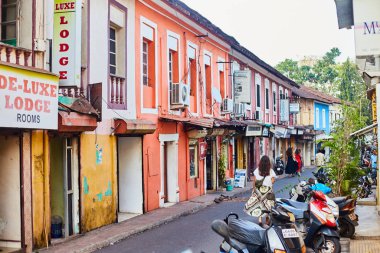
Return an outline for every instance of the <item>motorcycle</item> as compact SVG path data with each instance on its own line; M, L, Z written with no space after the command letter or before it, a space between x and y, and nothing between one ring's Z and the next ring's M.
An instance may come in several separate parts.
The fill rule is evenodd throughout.
M282 175L284 173L285 167L284 163L281 158L282 157L277 157L275 161L274 170L275 174L278 175Z
M358 198L367 198L371 193L372 195L372 187L373 181L371 177L372 176L366 175L359 177L359 183L358 185L355 193Z
M312 172L315 178L317 179L318 183L332 185L336 184L335 183L334 181L330 179L329 174L329 169L327 168L320 168L318 171L314 172Z
M214 220L211 225L212 229L218 234L223 237L223 241L220 246L220 253L288 253L306 253L306 247L303 240L300 236L294 223L294 215L280 206L275 206L269 211L263 211L261 210L255 214L260 216L264 213L268 213L272 224L266 228L264 228L252 222L239 219L238 215L234 213L230 214L223 220Z
M339 231L340 236L348 238L352 238L355 232L355 227L358 226L358 216L355 214L356 200L351 198L348 196L331 198L326 195L326 201L329 206L332 210L335 217L337 218ZM302 181L294 187L292 189L290 192L290 198L297 201L302 202L308 202L308 194L311 190L315 190L312 185L305 183L307 182Z
M339 242L340 237L337 230L338 230L336 219L332 210L327 203L326 197L322 192L316 191L311 191L310 194L311 197L309 203L305 203L287 199L277 199L276 203L282 206L295 215L296 223L295 223L304 240L307 247L312 247L317 253L338 253L341 249L340 240ZM335 210L335 215L338 215Z

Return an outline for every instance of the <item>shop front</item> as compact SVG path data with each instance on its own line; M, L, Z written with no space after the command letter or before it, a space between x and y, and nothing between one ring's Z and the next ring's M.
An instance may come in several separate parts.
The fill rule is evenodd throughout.
M57 129L58 103L58 77L46 71L0 62L0 148L1 156L0 161L2 165L0 169L0 251L9 252L18 252L19 250L31 252L33 245L43 228L42 224L50 218L44 207L44 190L47 186L46 177L48 166L46 162L47 155L44 138L40 141L39 137L47 136L45 129Z

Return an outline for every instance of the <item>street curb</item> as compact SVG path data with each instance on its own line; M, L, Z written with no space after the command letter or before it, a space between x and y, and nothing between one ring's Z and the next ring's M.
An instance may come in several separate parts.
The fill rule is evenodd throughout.
M80 249L74 250L73 253L90 253L105 247L112 245L128 238L132 236L149 230L171 222L178 219L178 218L193 214L210 206L216 204L214 201L208 201L203 203L195 202L192 203L198 203L198 205L188 210L176 214L160 220L156 222L149 224L133 230L110 237L103 241L97 242ZM229 196L233 198L235 197L244 194L252 190L248 188L232 194ZM36 253L43 253L48 250L55 247L48 247L50 248L33 251ZM57 246L61 244L57 244ZM191 202L191 200L188 201Z
M354 240L359 240L357 241L362 240L380 240L380 236L353 236L355 237L351 239Z

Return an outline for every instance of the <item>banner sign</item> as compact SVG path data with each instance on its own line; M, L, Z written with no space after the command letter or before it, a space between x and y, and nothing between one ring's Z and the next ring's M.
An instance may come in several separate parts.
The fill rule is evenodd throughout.
M234 183L234 187L238 187L241 188L245 187L246 177L246 169L236 169L235 172Z
M52 66L53 72L59 75L59 82L60 86L73 86L80 87L81 83L81 8L81 1L77 0L54 0L54 22Z
M0 64L0 127L24 128L33 129L57 129L58 125L58 76L8 66Z
M289 100L287 99L281 99L280 102L280 122L289 122Z
M249 70L244 70L240 71L234 71L234 76L233 74L234 80L234 93L235 103L246 103L250 104L251 102L251 71Z
M380 53L380 0L354 0L353 4L354 18L354 32L355 38L356 56L360 56L379 55Z
M205 142L199 142L199 152L200 160L205 159L207 155L207 143Z

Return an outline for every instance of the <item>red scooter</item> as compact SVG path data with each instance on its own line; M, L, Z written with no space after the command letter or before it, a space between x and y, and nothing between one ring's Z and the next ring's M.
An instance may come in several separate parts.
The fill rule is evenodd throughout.
M337 230L337 224L331 208L328 206L325 195L321 192L317 191L312 191L311 194L312 198L308 204L287 199L278 199L276 203L280 204L295 215L297 228L303 236L306 246L313 248L317 253L336 253L340 252L341 248L338 231Z

